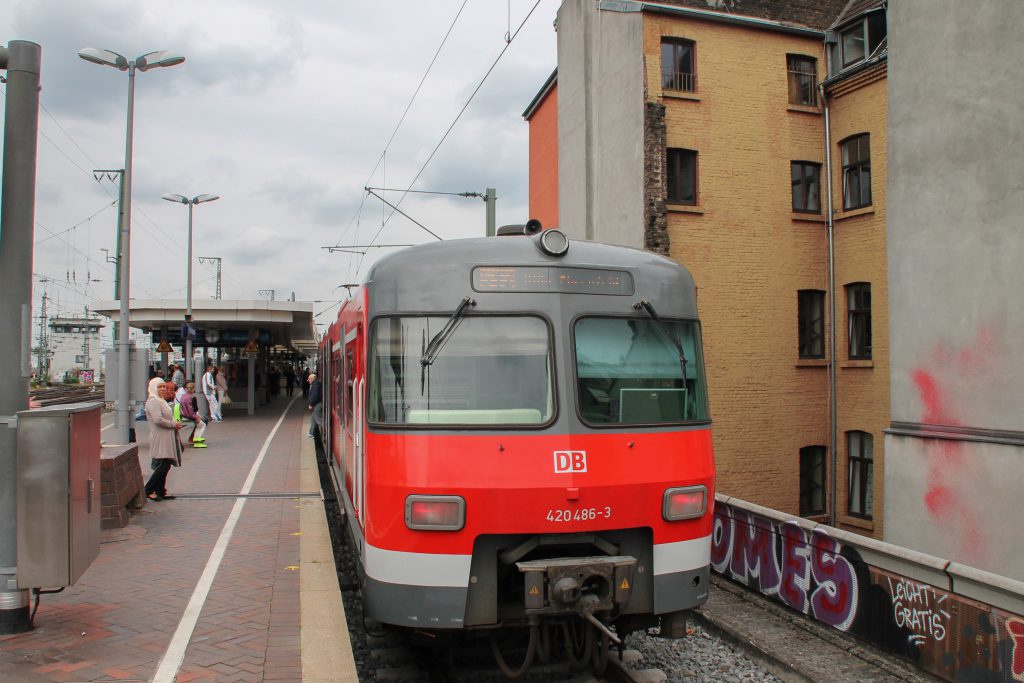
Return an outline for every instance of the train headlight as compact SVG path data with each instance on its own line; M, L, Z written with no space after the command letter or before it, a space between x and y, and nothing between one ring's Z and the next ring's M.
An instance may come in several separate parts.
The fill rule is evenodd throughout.
M663 517L668 521L675 521L702 517L707 508L707 491L704 485L672 488L665 491L663 499Z
M465 500L458 496L411 495L406 498L405 509L405 521L408 528L418 530L456 531L463 528L465 520Z

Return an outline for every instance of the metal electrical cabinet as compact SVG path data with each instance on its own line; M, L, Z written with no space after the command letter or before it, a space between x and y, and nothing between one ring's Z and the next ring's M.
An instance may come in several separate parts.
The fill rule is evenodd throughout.
M71 586L84 572L99 553L101 517L100 500L100 422L103 403L91 402L46 407L18 413L17 441L17 578L20 589Z

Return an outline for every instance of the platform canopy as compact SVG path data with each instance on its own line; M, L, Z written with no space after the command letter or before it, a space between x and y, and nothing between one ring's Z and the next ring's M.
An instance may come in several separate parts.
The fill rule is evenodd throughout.
M253 340L260 346L311 356L315 355L318 341L313 318L313 303L296 301L239 300L211 300L193 301L192 325L193 345L200 346L226 348L244 347ZM130 303L130 326L153 335L154 342L165 340L172 344L180 344L184 341L186 304L185 300L155 300L133 299ZM121 319L119 301L99 301L92 310L117 322Z

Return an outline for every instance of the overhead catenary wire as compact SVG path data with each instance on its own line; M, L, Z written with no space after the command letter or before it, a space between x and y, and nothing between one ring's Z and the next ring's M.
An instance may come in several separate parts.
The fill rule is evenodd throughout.
M97 165L88 154L67 131L46 107L41 101L40 103L40 107L59 129L68 139L82 154L91 166L95 167Z
M370 240L370 244L374 243L414 185L436 154L488 78L539 5L541 0L536 1L487 70L456 116L420 168L402 195L394 205L393 211ZM362 257L360 257L356 272L361 268Z
M387 152L390 146L413 104L421 89L464 9L469 0L463 0L457 12L412 95L375 164L363 185L368 185L379 167L386 157ZM356 221L362 210L365 199L365 193L358 209L349 221L341 235L334 245L339 246L354 221Z
M137 220L132 221L134 227L151 237L158 244L168 249L171 255L183 261L188 257L182 252L180 241L166 231L133 200L132 202L133 214L145 218L149 225ZM56 233L37 221L35 224L52 234L34 243L38 244L73 230L108 208L117 204L120 198L106 186L101 183L99 184L112 200L110 204L88 218L66 230ZM41 101L40 107L54 124L89 163L94 168L98 165ZM48 142L77 169L95 181L94 171L88 170L78 163L53 139L40 129L39 134ZM231 279L249 293L256 290L248 285L236 279ZM70 248L86 257L91 262L98 263L66 241L62 239ZM148 296L153 296L146 289L132 284ZM0 89L0 95L6 96L5 90ZM104 268L109 273L113 272Z
M117 205L117 201L116 199L105 205L100 209L94 213L63 231L56 233L51 232L49 236L35 241L33 246L37 246L49 240L74 230L82 225L87 223L102 213ZM37 225L43 226L36 221Z

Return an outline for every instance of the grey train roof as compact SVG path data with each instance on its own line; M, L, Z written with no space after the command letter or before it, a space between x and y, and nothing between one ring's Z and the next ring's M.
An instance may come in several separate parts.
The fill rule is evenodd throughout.
M550 256L537 247L538 236L510 236L463 239L428 243L404 249L381 259L370 270L367 277L371 316L390 312L407 313L420 312L451 313L466 296L476 299L475 313L498 312L548 311L560 301L570 300L564 307L583 312L643 315L632 310L632 304L646 298L662 317L697 318L695 292L692 275L685 267L666 257L637 249L594 242L570 240L568 251L564 256ZM632 275L635 289L631 296L600 296L582 293L480 292L472 288L472 270L478 266L554 266L628 271Z

